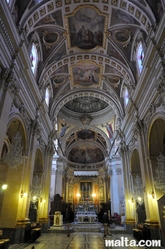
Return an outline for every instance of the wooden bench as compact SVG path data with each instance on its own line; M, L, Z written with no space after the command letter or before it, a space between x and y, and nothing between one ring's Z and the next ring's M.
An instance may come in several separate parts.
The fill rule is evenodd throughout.
M143 230L144 225L142 223L138 223L140 224L137 224L137 227L133 229L133 237L139 241L143 239L144 239L144 235Z
M3 249L8 249L9 247L9 241L10 243L9 239L1 238L3 234L3 230L1 228L0 230L0 248Z
M0 239L0 248L3 249L8 249L9 247L9 239Z
M41 235L41 228L33 228L31 231L31 237L32 241L34 241L40 237Z
M25 234L24 242L33 242L38 238L41 236L41 228L36 225L36 226L30 224L26 227Z

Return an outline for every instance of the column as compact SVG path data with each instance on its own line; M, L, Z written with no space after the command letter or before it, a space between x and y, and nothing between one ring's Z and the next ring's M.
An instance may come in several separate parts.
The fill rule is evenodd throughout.
M9 85L10 83L13 79L13 74L10 69L8 69L6 68L3 74L1 79L1 83L2 87L0 93L0 119L4 121L2 122L0 122L0 152L1 152L3 147L4 139L6 132L7 125L8 123L9 115L11 110L11 106L12 104L13 98L11 94L8 90Z
M144 199L146 211L146 216L147 218L145 222L145 227L150 230L151 238L151 239L155 239L160 237L159 232L159 212L156 197L154 184L153 182L152 167L150 159L149 159L147 151L148 151L147 136L147 132L144 125L142 120L137 120L138 128L138 137L139 151L140 163L141 171L142 181L144 188Z
M129 153L129 149L124 140L120 144L120 154L122 158L123 171L124 181L125 199L125 217L126 217L125 221L126 225L126 229L128 233L132 233L132 230L135 224L135 210L134 203L132 197L132 185L130 177L130 166Z
M62 185L63 179L62 180L63 175L62 177L63 172L64 166L63 167L64 163L63 158L60 158L60 156L57 160L57 165L56 174L55 189L55 194L60 194L58 195L62 196L62 191L63 193L62 189Z
M124 189L123 182L123 176L121 166L121 162L119 157L117 155L116 158L113 158L110 163L110 168L109 166L110 172L109 170L111 180L110 182L111 200L111 215L114 216L114 213L119 213L117 214L122 215L125 211L125 207L123 207L123 202L124 192L123 187Z

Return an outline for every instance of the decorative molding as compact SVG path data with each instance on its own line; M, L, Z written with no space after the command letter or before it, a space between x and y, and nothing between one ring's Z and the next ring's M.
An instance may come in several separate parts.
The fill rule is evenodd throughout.
M13 80L14 78L14 74L13 70L12 70L8 68L3 68L5 69L1 69L1 85L2 85L4 90L7 90L10 84Z
M83 115L81 119L82 123L82 124L87 125L89 125L92 119L89 115L85 114L86 115Z
M18 97L19 96L14 96L13 102L13 106L18 109L23 118L27 133L29 134L27 135L31 135L30 134L31 120L28 115L26 109L25 105L22 103L21 102ZM29 136L27 136L27 140L28 138Z
M135 178L133 178L133 196L136 200L138 197L142 197L143 199L143 188L142 181L141 177L137 174Z
M155 179L154 183L156 188L160 190L165 194L165 155L164 157L161 153L157 159L158 163L158 166L156 170L155 169L156 173Z
M2 158L5 163L12 169L16 169L25 162L26 157L22 155L23 153L23 147L21 143L22 137L19 131L18 131L13 138L11 143L9 144L7 153L4 154Z
M33 135L36 135L37 141L38 141L40 146L44 148L46 147L44 140L42 139L41 128L39 123L40 123L38 119L38 118L37 116L34 120L33 119L31 123L32 131Z
M43 172L34 172L32 184L32 195L35 196L40 197L42 194L42 188L43 176Z
M116 175L122 175L122 169L120 168L116 168L115 171Z

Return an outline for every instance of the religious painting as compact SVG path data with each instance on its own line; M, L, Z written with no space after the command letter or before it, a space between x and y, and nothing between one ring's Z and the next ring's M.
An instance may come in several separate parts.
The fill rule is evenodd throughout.
M124 30L119 30L114 32L114 36L116 41L122 44L123 47L127 47L127 46L131 39L131 30L126 29Z
M26 0L22 1L16 0L12 11L12 15L15 23L16 23L17 26L18 24L18 23L22 16L30 0Z
M74 186L70 185L68 187L68 200L72 201L73 199L73 187Z
M54 54L51 54L51 58L49 60L48 64L51 64L53 61L54 63L62 59L63 56L66 55L66 49L65 44L61 46L58 50L59 51L55 51ZM61 35L59 32L58 35L60 38L58 41L60 41L61 37Z
M89 114L91 113L100 111L106 108L109 105L106 102L98 98L93 97L89 96L82 96L84 97L79 97L71 100L64 105L65 107L66 108L72 111L84 114L84 112L86 116L87 112ZM92 120L90 119L92 119L88 114L88 119ZM83 115L81 120L82 120L84 116Z
M76 47L80 49L86 50L93 49L99 46L100 47L104 47L105 45L105 39L104 32L107 28L107 15L104 14L99 11L96 7L88 5L90 6L86 7L80 6L73 12L73 14L67 16L66 21L66 25L68 28L70 32L69 39L69 47Z
M155 14L156 18L158 22L160 21L163 15L164 9L162 3L164 1L158 0L152 0L154 1L149 1L149 3L151 7Z
M43 37L43 42L48 45L52 45L57 42L58 38L58 33L54 32L45 32L44 36Z
M57 25L62 27L63 25L61 10L59 10L55 12L44 17L39 21L37 23L35 26L38 27L36 26L41 26L46 24L49 25Z
M56 74L62 74L60 75L64 74L68 74L68 65L62 65L60 68L59 66L55 72L54 70L54 72L51 76L52 78L56 76L58 75Z
M139 24L132 16L121 10L117 9L113 9L112 12L111 21L111 25L116 25L118 22L118 24L122 23L123 24L129 24L129 23L138 25Z
M55 86L60 85L65 82L66 78L67 77L62 76L58 76L58 75L54 77L53 76L52 80Z
M121 62L126 65L126 63L122 56L120 54L116 49L111 43L108 43L108 46L107 53L110 57L112 60L112 56L113 57L117 59Z
M78 132L77 133L77 138L80 139L84 140L87 139L94 139L95 136L95 132L88 129L84 130L82 130Z
M86 86L84 87L90 86L94 86L92 85L99 86L101 83L101 76L100 78L102 71L102 67L98 66L96 63L88 61L83 61L77 64L77 65L72 67L72 82L73 86L77 85L82 86Z
M68 159L68 160L72 162L86 164L91 163L95 163L100 162L104 160L104 156L102 150L99 148L94 146L86 145L82 145L80 146L76 146L72 148L69 154Z
M115 33L115 37L118 42L123 43L127 41L128 41L129 37L129 35L125 32L121 30L120 31L116 31Z
M104 200L104 186L100 186L99 189L99 198L100 200Z
M91 200L92 188L92 182L80 182L80 189L81 197L81 201L89 201Z
M115 68L111 66L106 64L105 69L105 73L108 74L114 74L122 76L121 72Z

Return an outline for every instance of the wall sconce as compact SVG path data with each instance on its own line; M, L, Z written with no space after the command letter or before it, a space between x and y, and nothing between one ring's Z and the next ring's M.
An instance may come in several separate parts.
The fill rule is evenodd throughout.
M33 197L34 202L37 198L36 196L33 196Z
M152 189L149 194L153 199L155 198L155 194L153 189Z
M133 196L132 198L127 201L130 202L134 203L134 201Z
M22 198L26 196L28 194L22 190L21 191L20 197Z
M40 199L40 203L43 203L41 202L45 203L47 201L41 197Z
M3 184L2 187L3 190L7 189L8 185L7 184Z
M141 202L142 198L140 197L138 197L138 201Z

